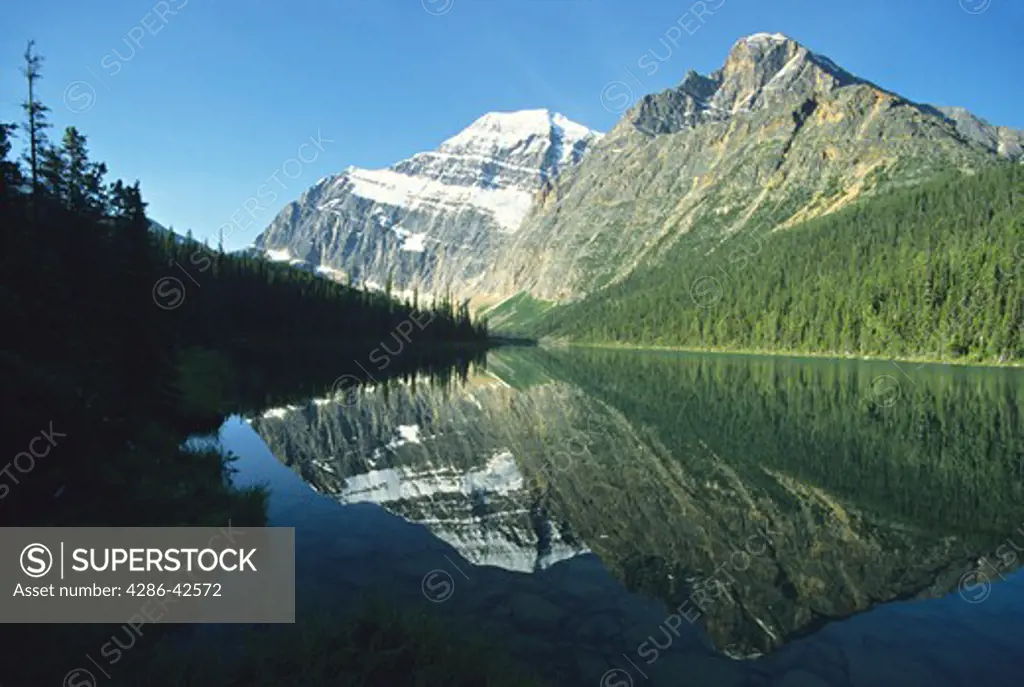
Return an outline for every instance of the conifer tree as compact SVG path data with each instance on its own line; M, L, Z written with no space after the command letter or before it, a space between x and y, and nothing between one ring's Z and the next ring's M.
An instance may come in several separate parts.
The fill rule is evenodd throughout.
M47 143L45 131L49 126L47 113L51 110L36 99L36 83L41 77L41 69L43 58L35 53L35 40L29 40L24 55L24 64L22 72L26 79L28 95L22 106L26 116L25 130L29 138L29 148L26 154L26 160L30 166L31 181L33 193L37 193L39 188L39 169L38 160L40 152Z
M8 159L12 149L12 139L15 134L16 128L14 124L0 122L0 199L6 198L15 192L21 183L20 171L16 162Z
M67 161L62 149L47 145L39 152L39 168L38 172L40 180L39 189L67 209L70 209L70 192Z
M102 214L106 201L104 194L104 179L107 169L105 163L94 163L88 159L87 139L74 127L67 127L62 142L62 155L67 165L68 192L67 205L72 211L93 216Z

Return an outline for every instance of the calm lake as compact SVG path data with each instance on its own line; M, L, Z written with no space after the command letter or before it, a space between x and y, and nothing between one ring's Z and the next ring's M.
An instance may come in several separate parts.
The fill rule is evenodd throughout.
M271 525L296 527L299 618L315 609L344 609L373 593L444 616L500 643L555 684L624 687L635 685L1024 685L1024 577L1017 572L1024 549L1024 371L915 364L575 349L504 348L492 352L464 378L440 385L425 378L360 389L227 421L220 431L221 445L238 455L237 484L269 483Z

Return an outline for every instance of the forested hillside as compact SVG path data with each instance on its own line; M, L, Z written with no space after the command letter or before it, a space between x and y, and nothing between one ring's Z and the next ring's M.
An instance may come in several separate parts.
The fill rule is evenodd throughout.
M974 174L951 173L918 186L897 190L792 228L776 230L770 223L719 242L696 231L620 282L569 305L554 308L525 326L516 326L514 316L505 327L534 335L583 342L869 356L873 355L968 361L1020 361L1024 354L1024 166L1004 163ZM505 315L500 308L488 315L496 322Z

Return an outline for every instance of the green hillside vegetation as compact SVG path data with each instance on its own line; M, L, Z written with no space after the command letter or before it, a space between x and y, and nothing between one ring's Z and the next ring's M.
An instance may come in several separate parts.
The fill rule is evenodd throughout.
M527 329L537 324L543 316L554 304L549 303L532 298L527 293L520 293L508 299L489 309L481 311L481 317L486 317L490 327L501 329L511 324L518 328Z
M546 306L521 295L515 308L532 316L504 322L502 328L511 332L580 342L859 356L889 356L970 362L1003 362L1024 360L1024 241L1024 166L1006 163L973 174L949 173L917 186L896 190L789 229L773 230L775 223L755 220L755 228L721 241L700 230L665 248L626 279L574 303L553 308L534 318Z

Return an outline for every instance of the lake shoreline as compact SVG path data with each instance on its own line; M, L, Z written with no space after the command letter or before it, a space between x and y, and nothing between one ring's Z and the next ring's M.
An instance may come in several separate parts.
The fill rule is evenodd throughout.
M579 342L555 342L540 339L536 345L543 348L588 348L592 349L692 353L723 355L758 356L799 359L810 359L876 362L920 363L934 365L950 365L963 368L993 368L1020 369L1024 368L1024 361L999 362L995 361L979 362L958 360L954 361L923 357L887 357L867 355L847 355L831 352L798 352L771 350L730 349L716 348L702 348L678 346L656 346L632 344Z

